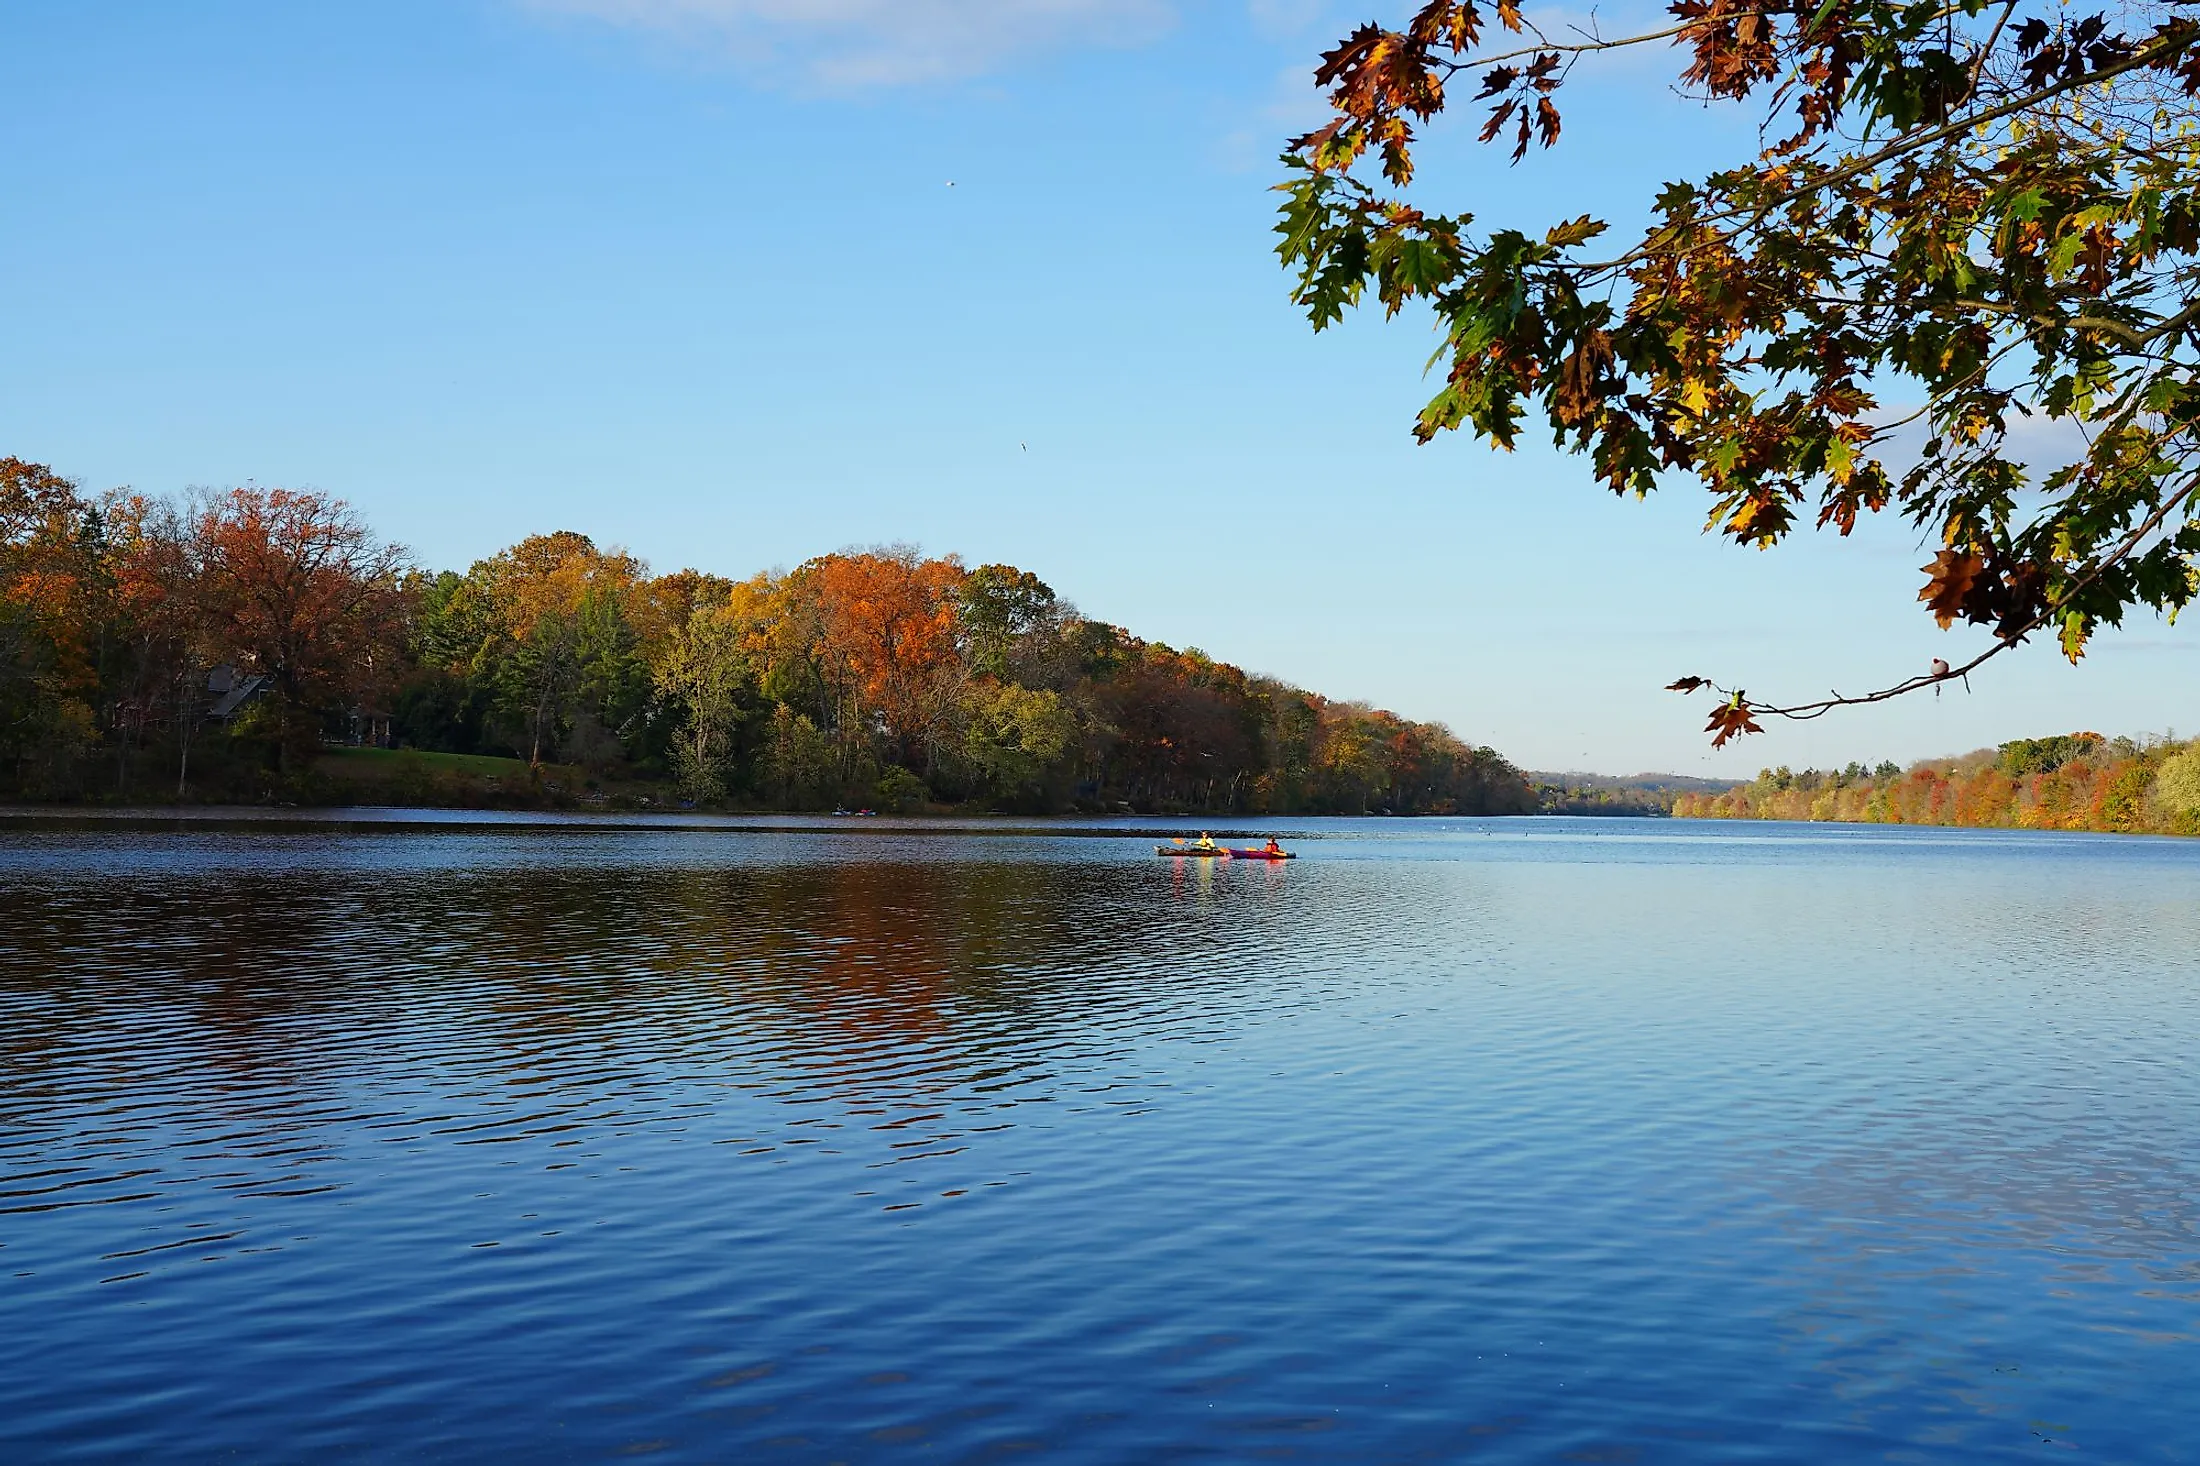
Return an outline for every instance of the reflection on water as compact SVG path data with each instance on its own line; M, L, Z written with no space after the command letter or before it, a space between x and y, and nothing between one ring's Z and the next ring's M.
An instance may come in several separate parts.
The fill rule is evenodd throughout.
M1332 823L1290 868L1155 859L1141 829L603 827L0 823L0 1453L12 1458L611 1457L824 1461L995 1457L1588 1460L2000 1459L2059 1445L2118 1462L2200 1455L2183 1396L2200 1370L2200 1085L2188 1060L2200 1037L2200 848L2161 841L1553 821Z

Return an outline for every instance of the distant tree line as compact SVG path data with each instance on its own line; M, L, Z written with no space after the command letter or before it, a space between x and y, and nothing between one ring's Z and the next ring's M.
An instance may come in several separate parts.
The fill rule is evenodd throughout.
M2080 732L2016 740L1956 758L1920 761L1902 769L1889 760L1870 767L1854 762L1840 770L1763 770L1753 782L1722 794L1685 794L1676 800L1674 813L1681 817L1800 820L2188 834L2200 834L2200 742L2132 739Z
M1573 781L1535 783L1540 813L1575 816L1662 817L1670 814L1675 795L1670 791L1631 787L1602 786Z
M1736 787L1739 781L1670 774L1600 775L1577 772L1530 772L1528 776L1538 795L1541 813L1576 816L1657 817L1672 815L1676 800L1684 794L1721 793Z
M426 756L495 755L526 761L539 794L791 809L957 805L1036 812L1115 809L1297 813L1529 813L1537 802L1524 776L1496 752L1366 704L1339 702L1081 616L1032 573L892 547L822 555L789 571L733 580L688 569L666 574L571 531L532 536L461 571L426 572L379 538L343 503L317 494L251 487L168 500L124 492L93 495L42 465L0 458L0 796L36 799L325 798L332 749L414 749Z

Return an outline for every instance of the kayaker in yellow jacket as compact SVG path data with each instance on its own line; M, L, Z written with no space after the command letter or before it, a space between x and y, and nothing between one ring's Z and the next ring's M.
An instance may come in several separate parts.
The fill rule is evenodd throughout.
M1215 843L1207 832L1203 832L1195 843L1195 847L1204 850L1211 850L1216 848Z

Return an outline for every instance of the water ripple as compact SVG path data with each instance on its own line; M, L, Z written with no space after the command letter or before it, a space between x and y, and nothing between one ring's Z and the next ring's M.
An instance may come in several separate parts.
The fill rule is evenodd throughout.
M2200 1456L2181 1394L2200 1369L2200 968L2200 847L1950 831L1755 831L1660 822L1338 822L1291 868L1153 860L1147 825L830 828L801 822L457 823L423 817L408 828L310 819L193 824L37 819L0 830L0 1454L13 1459L411 1458L980 1459L1598 1460L2017 1459L2050 1444L2124 1462Z

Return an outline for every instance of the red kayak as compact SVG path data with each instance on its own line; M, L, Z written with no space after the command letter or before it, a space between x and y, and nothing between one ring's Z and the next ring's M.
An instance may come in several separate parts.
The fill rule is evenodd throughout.
M1273 861L1296 859L1295 853L1286 851L1274 851L1258 848L1228 848L1225 852L1229 858L1238 859Z

